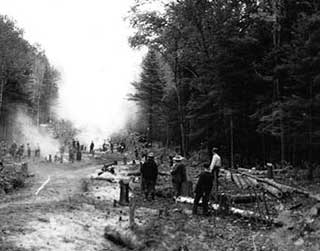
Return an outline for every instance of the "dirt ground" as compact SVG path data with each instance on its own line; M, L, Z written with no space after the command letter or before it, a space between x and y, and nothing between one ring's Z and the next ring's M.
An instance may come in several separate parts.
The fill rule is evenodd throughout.
M29 171L35 175L29 178L25 188L0 198L0 250L47 250L76 251L105 250L127 250L127 248L116 245L104 238L104 229L107 225L111 225L126 229L129 221L129 208L115 205L114 201L119 199L119 186L117 182L112 183L104 181L90 181L89 176L101 167L101 162L90 158L82 162L59 164L33 162L29 163ZM274 228L229 215L215 215L208 217L191 215L191 205L179 204L168 198L157 197L156 201L144 201L142 196L139 192L139 183L135 183L135 196L137 203L137 208L135 218L137 236L144 244L139 250L274 250L320 250L318 242L320 234L319 229L312 230L312 236L308 233L301 234L295 227ZM159 177L159 183L165 184L169 182L168 177ZM127 167L119 165L117 169L126 171ZM44 183L46 183L42 190L35 194ZM107 156L103 161L108 162Z

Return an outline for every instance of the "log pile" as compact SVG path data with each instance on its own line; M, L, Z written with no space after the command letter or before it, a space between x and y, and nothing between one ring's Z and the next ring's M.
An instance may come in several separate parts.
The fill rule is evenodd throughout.
M228 170L222 169L221 173L225 178L228 181L232 182L236 184L238 188L242 189L246 189L250 188L257 189L267 192L270 195L279 199L284 198L290 194L295 193L302 194L310 198L320 201L320 195L315 195L302 189L296 188L286 185L277 182L272 179L264 178L260 178L246 172L237 171L239 172L233 172Z

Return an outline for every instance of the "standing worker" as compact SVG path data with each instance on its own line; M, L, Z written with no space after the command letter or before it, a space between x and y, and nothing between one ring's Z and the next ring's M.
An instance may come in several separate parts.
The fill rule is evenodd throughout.
M209 199L213 184L213 176L211 172L210 173L209 164L207 163L205 164L204 165L204 171L200 174L195 190L195 196L193 208L193 214L197 215L197 207L199 206L199 202L202 197L203 214L206 215L208 214L208 205Z
M114 150L114 146L112 142L110 142L110 148L112 154Z
M173 159L174 162L172 171L171 171L173 187L175 191L175 196L177 197L181 195L182 189L182 185L186 180L187 182L187 177L186 168L184 164L180 162L184 159L181 155L176 155Z
M94 152L94 142L92 141L90 145L90 152L93 156Z
M152 152L148 154L148 157L145 163L144 162L141 168L141 176L142 188L144 191L146 200L150 199L149 198L149 194L151 194L151 199L154 200L155 196L155 187L158 173L158 169L157 165L154 160L154 155Z
M9 151L10 151L11 156L14 158L15 158L16 152L18 147L15 141L14 141L11 146Z
M60 163L63 163L65 148L66 147L62 144L60 148Z
M40 155L40 147L39 143L37 143L35 151L35 157L37 158L38 157L39 159Z
M31 157L31 150L30 143L27 143L27 154L29 160Z
M215 200L217 203L218 199L218 186L219 170L221 167L221 158L217 153L218 149L217 147L213 147L212 150L212 154L213 154L210 166L210 172L211 172L213 176L214 190L214 194Z

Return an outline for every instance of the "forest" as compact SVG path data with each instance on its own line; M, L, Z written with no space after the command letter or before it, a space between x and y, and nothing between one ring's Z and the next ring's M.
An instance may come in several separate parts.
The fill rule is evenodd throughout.
M17 137L16 118L18 112L22 112L27 116L31 118L32 123L37 126L48 123L55 117L53 113L52 107L55 103L57 99L58 91L59 72L51 65L43 49L38 45L32 45L24 38L23 30L19 28L11 18L1 15L0 18L0 107L0 139L11 142L10 141Z
M147 48L148 51L143 61L139 80L132 83L135 91L128 97L139 106L138 119L130 127L146 136L149 142L160 141L165 146L179 145L181 153L186 156L195 150L209 149L213 146L219 147L225 164L232 167L271 162L301 164L305 161L312 163L319 161L320 127L319 129L320 82L320 2L315 0L187 0L172 1L166 4L163 11L151 11L142 7L150 1L137 0L131 10L128 19L134 32L129 41L132 48Z

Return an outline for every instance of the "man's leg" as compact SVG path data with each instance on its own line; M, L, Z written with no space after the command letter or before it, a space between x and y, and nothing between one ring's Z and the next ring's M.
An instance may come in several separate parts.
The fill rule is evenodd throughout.
M208 205L210 193L210 191L208 191L204 193L202 198L203 214L206 215L208 214Z
M178 185L176 181L172 181L173 188L174 192L174 196L176 196L177 198L178 190Z
M177 197L180 196L181 196L181 191L182 193L181 189L182 191L182 182L179 182L177 185Z
M217 168L213 170L213 193L215 202L218 203L218 187L219 183L218 181L219 169Z
M202 194L198 192L196 192L194 200L193 209L193 214L197 214L197 208L199 205L200 198L202 197Z
M152 192L152 181L148 180L146 182L146 199L149 200L149 196Z
M156 182L154 181L150 181L151 195L152 200L156 199L155 198L155 186Z

